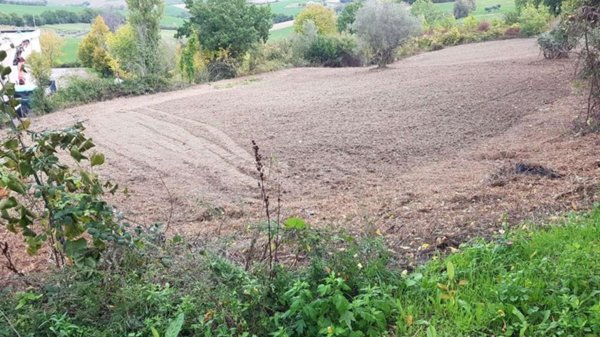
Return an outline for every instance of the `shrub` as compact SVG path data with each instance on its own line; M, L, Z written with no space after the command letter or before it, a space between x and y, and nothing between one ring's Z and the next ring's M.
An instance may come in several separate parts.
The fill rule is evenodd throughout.
M515 11L510 11L505 13L504 14L504 23L508 25L512 25L518 23L519 21L519 12Z
M521 30L518 24L515 24L505 29L504 34L505 37L508 38L515 38L521 36Z
M358 36L371 51L375 61L379 67L383 67L388 64L394 61L394 50L409 38L419 33L422 29L419 20L410 13L407 5L386 2L375 0L368 0L362 8L358 10L356 21L354 26Z
M356 42L351 36L325 36L319 35L307 50L305 57L312 65L320 65L328 67L360 66L362 63L360 59L356 54Z
M430 0L416 0L411 7L411 13L417 17L421 18L428 26L433 26L440 21L444 20L448 16L443 11Z
M476 9L476 4L474 0L456 0L454 6L453 12L456 19L459 19L468 16L470 12Z
M319 34L333 34L337 31L335 15L333 11L319 4L309 4L298 14L294 22L294 30L297 34L303 32L305 22L312 21L316 25Z
M566 58L569 56L569 52L575 47L575 43L572 38L570 38L566 29L560 24L548 32L540 34L537 41L543 53L545 58L549 59L562 58Z
M357 12L363 5L362 1L358 1L349 4L344 7L337 18L337 27L339 32L344 32L355 33L352 27L355 21Z
M549 21L551 16L546 7L542 6L537 8L530 4L523 8L519 17L519 23L521 31L525 36L531 36L536 35L546 30Z
M481 32L485 32L489 30L490 28L490 23L486 21L481 21L483 22L480 22L477 28L477 30Z
M109 28L104 22L101 16L98 16L92 25L90 31L83 39L78 50L78 57L84 67L92 68L93 69L103 76L108 76L112 75L111 62L111 58L109 54L106 40L110 32Z

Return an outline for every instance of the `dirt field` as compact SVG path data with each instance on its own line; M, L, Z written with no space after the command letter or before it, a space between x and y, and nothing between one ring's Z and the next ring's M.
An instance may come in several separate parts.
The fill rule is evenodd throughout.
M351 230L371 230L385 236L392 248L414 262L413 257L433 249L456 245L469 237L497 233L503 220L512 222L549 216L560 210L583 207L593 201L600 171L598 135L574 136L572 123L584 101L569 88L575 64L571 61L545 61L540 55L534 40L524 39L465 45L416 56L393 64L389 69L381 71L364 68L336 69L311 68L293 69L157 95L124 99L83 106L36 119L34 125L49 127L65 126L82 120L110 163L100 173L133 191L131 197L116 200L133 223L165 222L169 215L169 194L175 202L170 227L171 232L214 237L227 234L243 236L247 224L260 218L261 210L250 141L255 139L283 187L283 214L300 216L313 225L345 227ZM514 174L514 166L520 162L543 165L558 172L559 178Z

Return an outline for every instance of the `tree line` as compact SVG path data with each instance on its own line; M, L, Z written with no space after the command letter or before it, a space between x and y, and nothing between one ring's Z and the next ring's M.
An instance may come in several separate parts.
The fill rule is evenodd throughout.
M40 26L50 24L82 23L90 23L102 12L99 10L86 8L79 12L59 9L60 10L48 10L36 15L30 14L4 13L0 13L0 25L4 25L20 27L29 26Z

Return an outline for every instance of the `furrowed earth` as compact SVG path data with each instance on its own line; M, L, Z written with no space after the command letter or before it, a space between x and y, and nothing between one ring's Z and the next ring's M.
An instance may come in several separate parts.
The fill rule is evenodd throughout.
M600 174L599 138L596 134L576 135L573 121L584 109L585 99L571 87L576 63L572 60L544 60L533 39L517 39L459 46L404 59L381 71L367 68L298 68L194 87L188 90L95 103L36 118L32 124L40 128L64 127L81 120L100 151L106 155L107 164L96 172L130 190L128 196L120 194L111 200L133 225L159 223L168 224L168 233L184 235L199 242L222 240L241 253L250 234L249 226L264 220L251 141L256 140L267 166L271 208L275 209L280 194L282 218L298 215L312 225L346 229L354 233L369 232L383 236L397 256L409 266L436 249L448 249L474 236L493 236L507 223L551 217L560 211L583 208L594 202ZM12 240L15 259L27 271L48 263L17 254L21 240L0 229L0 237ZM558 173L553 177L531 171L517 172L516 164L539 165Z

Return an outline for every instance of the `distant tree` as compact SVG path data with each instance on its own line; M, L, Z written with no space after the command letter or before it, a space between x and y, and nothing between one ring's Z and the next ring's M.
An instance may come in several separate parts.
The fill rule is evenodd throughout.
M124 24L125 24L125 17L118 12L114 7L110 7L102 10L100 14L111 31L112 32L116 32L118 28Z
M52 31L43 31L40 36L40 42L42 54L48 61L51 67L55 67L59 58L63 55L62 49L64 46L64 39L54 32Z
M337 18L337 28L339 32L349 31L349 33L354 33L352 26L355 20L357 11L361 8L363 4L362 1L357 1L346 5L340 13Z
M112 75L111 65L111 58L109 54L106 41L110 31L101 16L98 16L92 24L90 32L85 36L80 44L78 51L78 57L84 67L92 68L103 76L108 76Z
M410 37L415 35L421 31L421 25L418 19L411 14L407 4L401 3L394 3L377 0L369 0L358 10L354 27L357 35L370 49L376 63L381 68L394 61L394 53L397 47Z
M136 35L132 26L128 24L121 27L113 34L109 34L107 37L107 45L109 53L114 60L111 64L112 71L119 77L127 77L131 74L137 74L139 65L137 63L138 60L137 55Z
M162 70L160 62L160 21L163 15L164 9L164 0L126 0L128 7L128 22L134 30L136 37L137 53L136 57L138 66L137 76L145 76L159 74Z
M415 16L422 19L427 25L431 26L440 21L444 20L446 17L446 13L441 10L430 0L416 0L411 7L411 13Z
M50 61L46 56L38 52L33 52L27 59L28 71L34 79L39 87L44 87L49 85L52 68Z
M476 4L475 0L456 0L454 6L453 13L455 18L458 19L468 16L470 12L476 9Z
M313 21L318 29L319 34L325 35L337 33L337 26L335 17L335 13L331 10L319 4L309 4L298 14L294 22L294 32L299 33L303 32L304 23L307 21Z
M192 36L188 39L187 43L183 48L181 52L181 56L179 62L179 67L184 77L192 84L196 79L197 74L202 65L202 58L200 54L200 46L197 38L197 34L192 34Z
M189 10L191 17L178 31L177 36L189 36L196 34L203 49L216 55L224 52L232 58L237 59L245 54L259 42L266 42L268 38L273 16L269 7L252 5L245 0L187 0L186 5Z

